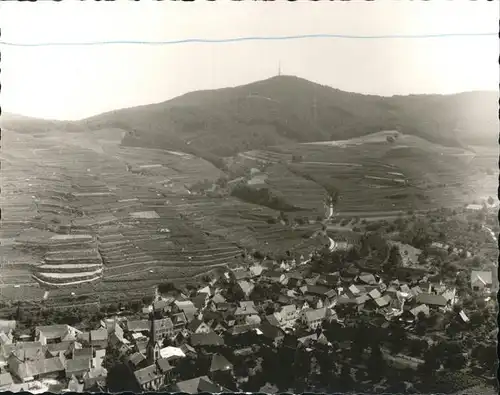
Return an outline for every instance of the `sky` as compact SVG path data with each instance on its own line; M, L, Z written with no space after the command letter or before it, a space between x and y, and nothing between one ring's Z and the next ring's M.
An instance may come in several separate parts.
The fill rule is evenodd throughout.
M1 45L0 103L3 111L41 118L75 120L116 109L164 101L191 91L240 85L276 76L280 63L282 74L293 75L346 91L383 95L434 93L443 94L475 90L498 90L499 79L498 64L499 49L498 36L412 39L351 39L329 38L228 43L195 43L171 45L111 45L39 47L18 47ZM214 2L133 2L120 0L116 2L0 2L1 41L19 43L110 41L124 40L145 41L163 41L193 38L222 39L237 37L319 34L370 35L404 35L453 33L485 33L498 31L499 2L473 2L466 0L417 2L382 0L371 2L286 1L264 2L218 0Z

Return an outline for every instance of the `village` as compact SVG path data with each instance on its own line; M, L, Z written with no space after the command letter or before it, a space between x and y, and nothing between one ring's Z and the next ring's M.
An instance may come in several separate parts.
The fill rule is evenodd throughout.
M79 329L67 324L39 325L22 330L16 320L0 320L1 367L0 386L1 391L59 392L64 391L165 391L190 393L236 391L276 392L281 391L347 391L355 387L361 390L377 392L415 392L439 391L439 382L463 387L492 386L495 379L496 326L495 322L497 281L496 262L458 273L449 273L449 268L436 270L435 259L443 254L470 258L470 253L450 244L434 241L423 249L398 241L383 239L376 231L367 236L340 238L320 251L280 260L250 254L242 265L203 278L198 286L166 282L159 285L153 298L132 311L123 307L112 313L101 314L101 319L92 327Z

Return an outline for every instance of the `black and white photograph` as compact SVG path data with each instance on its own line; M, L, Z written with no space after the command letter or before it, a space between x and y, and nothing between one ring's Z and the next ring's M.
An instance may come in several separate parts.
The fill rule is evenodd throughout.
M497 320L499 205L499 1L228 1L120 1L4 2L0 3L1 102L0 197L0 391L35 393L225 393L320 393L497 395Z

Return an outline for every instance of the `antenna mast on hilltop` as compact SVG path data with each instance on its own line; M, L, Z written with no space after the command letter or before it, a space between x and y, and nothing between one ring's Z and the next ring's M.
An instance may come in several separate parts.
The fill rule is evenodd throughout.
M281 76L281 61L279 61L278 66L278 76Z

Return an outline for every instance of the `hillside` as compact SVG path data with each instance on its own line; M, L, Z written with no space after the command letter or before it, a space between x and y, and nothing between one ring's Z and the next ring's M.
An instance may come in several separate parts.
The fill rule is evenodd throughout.
M398 130L405 134L411 134L442 145L459 147L472 143L486 145L496 142L497 126L496 110L498 98L496 92L474 92L451 95L419 95L384 97L345 92L292 76L278 76L266 80L232 88L193 92L165 102L110 112L87 119L79 124L87 129L120 128L127 132L123 141L123 145L177 149L203 156L203 153L226 157L244 151L289 143L346 139L362 136L383 130Z

